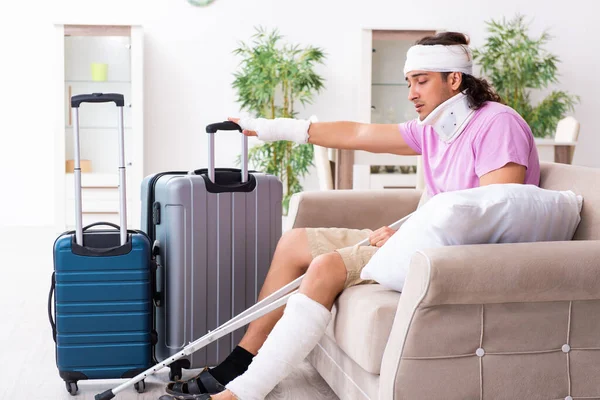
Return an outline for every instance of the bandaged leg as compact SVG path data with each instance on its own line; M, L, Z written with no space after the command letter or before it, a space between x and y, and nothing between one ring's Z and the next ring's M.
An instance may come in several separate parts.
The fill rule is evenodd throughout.
M241 400L263 400L273 388L291 372L293 368L300 364L313 349L325 332L331 318L331 313L326 307L303 294L299 293L290 296L282 317L276 325L244 374L231 381L226 387Z
M309 129L312 122L316 122L316 117L312 116L309 120L286 118L277 118L273 119L257 118L252 118L248 116L242 116L238 122L241 128L245 130L255 131L260 140L268 142L283 140L291 141L296 143L303 144L308 143L309 135Z

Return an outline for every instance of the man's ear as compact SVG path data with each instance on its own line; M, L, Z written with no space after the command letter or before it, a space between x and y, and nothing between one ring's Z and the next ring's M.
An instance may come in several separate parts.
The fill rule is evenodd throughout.
M462 73L460 72L451 72L448 77L448 81L451 85L452 90L458 91L462 83Z

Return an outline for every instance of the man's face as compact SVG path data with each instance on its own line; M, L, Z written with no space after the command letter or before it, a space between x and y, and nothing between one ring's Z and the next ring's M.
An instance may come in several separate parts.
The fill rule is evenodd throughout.
M409 89L408 100L415 104L415 109L421 121L425 119L435 108L459 92L458 89L461 79L460 73L453 72L448 75L447 79L443 79L441 72L436 72L420 71L419 70L409 72L406 78Z

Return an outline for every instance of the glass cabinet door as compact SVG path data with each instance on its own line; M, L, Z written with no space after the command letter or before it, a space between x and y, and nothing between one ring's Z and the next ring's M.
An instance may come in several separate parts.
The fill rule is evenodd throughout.
M371 94L372 103L371 108L372 123L399 123L414 119L417 115L412 104L408 99L408 89L403 72L407 51L414 41L403 40L377 39L373 39Z
M131 161L131 147L128 143L131 136L131 78L130 37L120 36L65 36L65 96L66 106L65 148L67 161L74 159L73 148L73 129L72 112L69 99L74 95L88 93L122 93L125 98L124 119L126 160ZM86 173L109 174L115 173L118 163L117 111L114 103L105 103L101 104L81 104L79 116L81 159L87 161Z

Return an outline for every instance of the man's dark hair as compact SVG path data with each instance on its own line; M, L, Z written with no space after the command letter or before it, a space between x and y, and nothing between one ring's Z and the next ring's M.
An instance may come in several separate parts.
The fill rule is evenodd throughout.
M462 93L464 91L468 99L470 107L475 110L480 108L484 102L489 101L503 103L503 101L493 88L485 79L476 77L463 73L461 85L459 89ZM415 43L418 45L469 45L469 40L464 34L457 32L442 32L435 35L422 38ZM446 80L450 72L441 72L442 79Z

